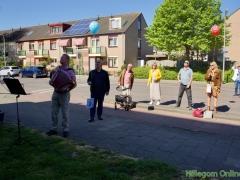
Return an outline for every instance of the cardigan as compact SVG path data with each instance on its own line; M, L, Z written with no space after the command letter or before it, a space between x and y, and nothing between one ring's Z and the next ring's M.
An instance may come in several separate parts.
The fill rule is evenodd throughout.
M161 71L159 69L155 69L155 76L157 84L159 81L160 83L160 80L162 77ZM152 68L149 72L148 83L149 86L152 81L152 76L153 70Z

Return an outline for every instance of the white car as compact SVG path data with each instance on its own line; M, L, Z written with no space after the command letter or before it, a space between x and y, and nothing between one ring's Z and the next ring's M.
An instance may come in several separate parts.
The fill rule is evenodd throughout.
M2 67L0 71L0 76L6 77L4 76L11 76L18 75L20 70L20 68L16 66L4 66L6 67Z

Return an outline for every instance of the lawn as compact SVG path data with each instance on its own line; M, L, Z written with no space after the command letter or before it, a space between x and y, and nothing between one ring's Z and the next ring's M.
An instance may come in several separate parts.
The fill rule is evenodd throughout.
M9 148L17 138L18 135L17 126L6 124L0 124L0 180L56 180L77 180L81 179L88 180L126 180L131 179L135 180L140 179L152 180L159 179L159 180L182 179L182 171L162 161L158 160L137 159L120 155L107 150L104 150L99 147L90 146L83 142L79 142L68 140L57 136L49 137L44 134L22 126L21 129L21 136L35 145L34 147L27 143L20 145L13 145L6 155L6 153Z

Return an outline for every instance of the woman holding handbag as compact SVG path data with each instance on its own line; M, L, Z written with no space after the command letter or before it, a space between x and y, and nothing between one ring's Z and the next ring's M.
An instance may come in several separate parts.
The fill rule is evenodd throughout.
M210 110L211 101L211 97L214 97L214 113L217 113L217 101L220 96L220 90L222 79L221 75L221 71L219 70L217 65L216 62L212 62L211 61L210 66L205 75L205 79L207 80L207 86L209 86L209 88L207 88L206 93L208 97L207 100L207 110Z
M157 64L155 62L152 64L152 68L149 72L148 82L148 86L150 86L150 98L151 100L149 104L153 104L154 99L155 100L158 100L156 104L156 105L160 105L160 100L161 96L160 89L160 80L162 77L162 75L160 71L157 67Z

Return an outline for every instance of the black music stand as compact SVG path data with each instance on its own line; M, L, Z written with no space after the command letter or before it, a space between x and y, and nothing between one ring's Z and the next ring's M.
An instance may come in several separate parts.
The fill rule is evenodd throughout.
M18 79L6 78L3 79L3 80L7 86L11 94L13 94L17 95L16 98L17 110L17 114L18 130L18 137L10 147L7 151L6 154L7 154L10 149L11 149L13 145L20 145L24 144L28 142L29 144L34 146L37 147L29 141L21 137L20 130L20 122L19 118L18 103L18 99L20 96L21 95L27 95L25 91L20 83ZM25 142L21 142L22 139Z

